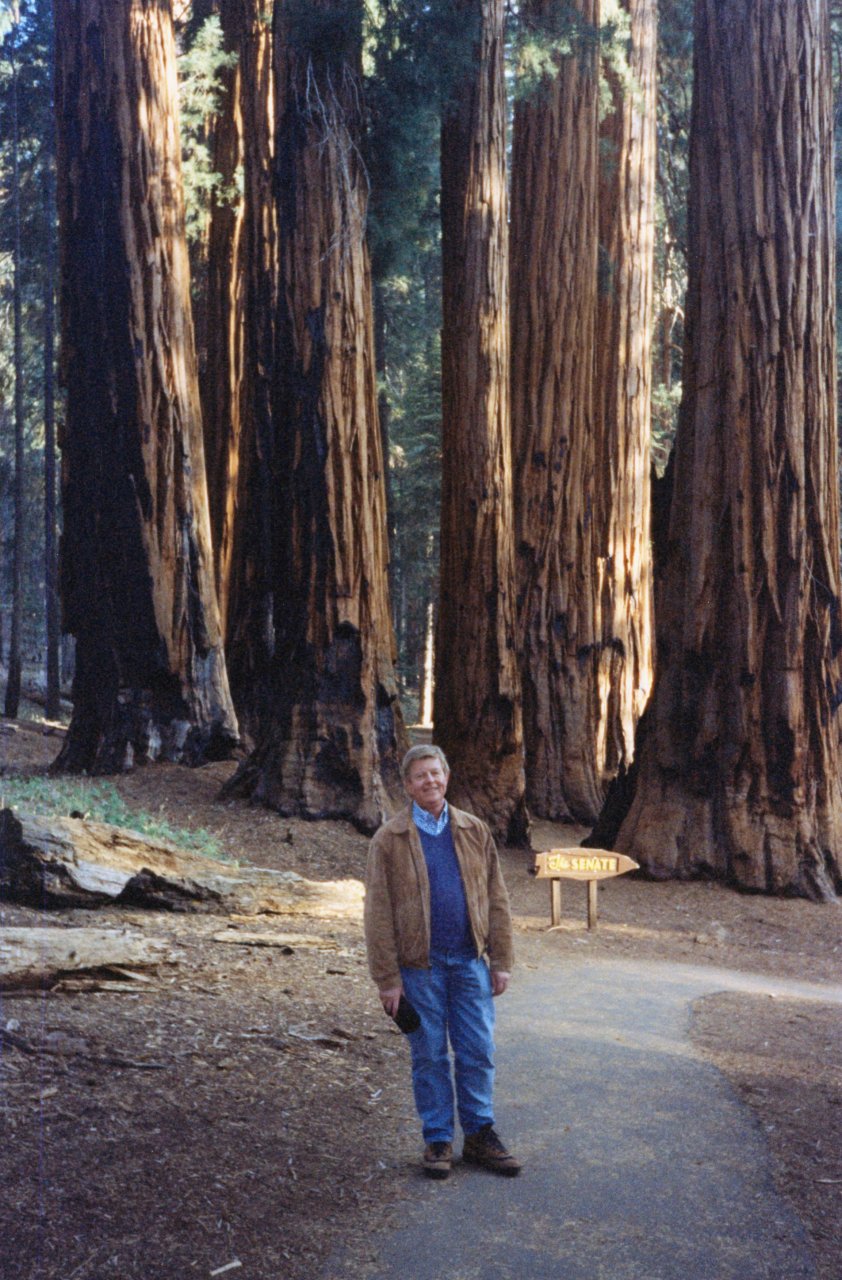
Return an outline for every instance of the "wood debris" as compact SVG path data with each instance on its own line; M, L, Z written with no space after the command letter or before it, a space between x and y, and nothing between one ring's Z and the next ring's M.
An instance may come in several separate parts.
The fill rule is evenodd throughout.
M307 915L321 918L362 919L363 886L359 880L312 882L292 871L278 871L221 863L122 828L78 818L43 818L6 809L0 811L0 897L34 906L94 906L112 903L187 911L239 912L251 916L260 914Z
M278 933L230 930L213 934L211 939L216 942L248 946L280 948L287 954L293 954L297 948L315 948L334 951L339 950L339 944L332 940L313 935L289 933Z
M137 967L146 968L177 961L182 955L166 939L137 934L130 930L91 928L13 928L0 928L0 990L52 987L67 975L79 972L113 971L116 965L122 973Z

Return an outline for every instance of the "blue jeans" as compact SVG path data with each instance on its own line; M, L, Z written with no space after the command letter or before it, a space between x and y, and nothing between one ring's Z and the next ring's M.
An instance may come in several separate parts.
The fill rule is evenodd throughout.
M408 1036L411 1051L413 1091L425 1142L452 1142L454 1130L454 1097L448 1049L448 1035L453 1052L457 1110L464 1134L473 1134L486 1124L493 1123L492 1097L494 1076L494 1010L489 969L484 960L448 953L431 955L431 969L401 969L404 992L420 1016L421 1026Z

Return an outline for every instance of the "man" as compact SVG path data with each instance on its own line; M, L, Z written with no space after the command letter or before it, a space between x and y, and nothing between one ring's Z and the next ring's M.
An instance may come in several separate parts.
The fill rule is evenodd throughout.
M420 1026L408 1036L411 1052L413 1091L426 1145L422 1164L427 1177L445 1179L451 1171L454 1127L454 1102L447 1037L453 1053L458 1116L464 1135L462 1159L506 1176L518 1175L521 1167L495 1133L492 1099L494 1072L494 998L507 990L512 963L512 926L508 897L492 836L483 821L446 803L449 768L440 747L419 745L409 749L402 763L402 778L411 805L378 830L371 843L366 877L365 930L370 970L386 1012L395 1017L403 994L420 1016Z

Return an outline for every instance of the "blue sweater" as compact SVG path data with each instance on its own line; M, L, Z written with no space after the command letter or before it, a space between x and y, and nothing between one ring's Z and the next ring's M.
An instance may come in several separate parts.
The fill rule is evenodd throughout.
M417 827L426 863L430 886L431 924L430 948L432 953L450 952L476 957L476 948L472 934L463 884L449 823L441 833L435 836Z

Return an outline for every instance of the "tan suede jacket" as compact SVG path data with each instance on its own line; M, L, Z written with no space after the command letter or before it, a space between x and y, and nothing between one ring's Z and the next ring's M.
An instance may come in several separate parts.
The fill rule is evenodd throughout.
M395 989L401 984L400 967L429 968L430 916L430 892L426 863L410 805L378 830L370 845L367 868L364 919L369 968L379 990ZM513 960L512 924L508 896L493 839L485 822L450 805L449 810L451 827L466 897L470 922L479 957L487 953L492 970L511 971Z

